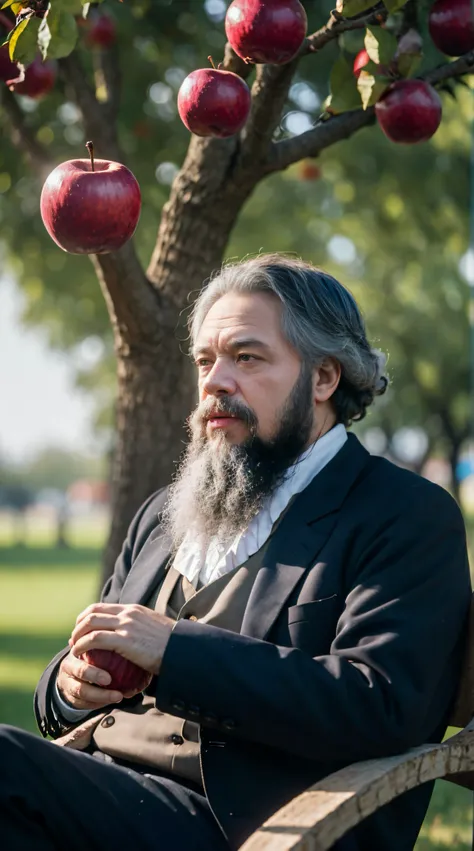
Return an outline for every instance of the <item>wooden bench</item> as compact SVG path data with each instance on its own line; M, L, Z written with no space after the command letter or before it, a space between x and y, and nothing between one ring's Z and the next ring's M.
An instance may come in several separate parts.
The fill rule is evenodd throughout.
M385 804L404 793L429 781L442 778L474 790L474 595L470 613L466 648L459 691L448 724L463 729L441 744L424 744L401 755L355 763L333 774L313 785L274 814L241 847L241 851L328 851L339 838Z

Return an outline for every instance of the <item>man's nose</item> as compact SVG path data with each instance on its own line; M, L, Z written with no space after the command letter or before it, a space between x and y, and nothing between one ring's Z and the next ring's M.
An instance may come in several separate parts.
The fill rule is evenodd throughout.
M231 368L222 361L216 360L211 370L208 372L203 381L201 387L204 394L216 396L223 395L233 395L236 391L236 383Z

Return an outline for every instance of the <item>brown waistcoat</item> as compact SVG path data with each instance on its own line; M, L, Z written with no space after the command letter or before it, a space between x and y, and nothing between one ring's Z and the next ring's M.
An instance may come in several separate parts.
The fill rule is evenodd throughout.
M146 764L187 779L202 785L199 751L199 724L186 720L156 710L154 697L150 694L144 694L141 702L125 709L115 708L102 719L93 736L95 744L102 752L132 762ZM243 617L251 591L269 541L245 563L196 591L190 582L171 566L155 596L146 605L173 619L187 618L218 626L236 632L240 632Z

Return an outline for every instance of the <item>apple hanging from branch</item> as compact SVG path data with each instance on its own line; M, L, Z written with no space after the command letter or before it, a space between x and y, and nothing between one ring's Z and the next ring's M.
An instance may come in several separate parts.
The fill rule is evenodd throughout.
M139 219L141 207L141 195L138 183L131 171L120 163L101 159L95 160L92 141L86 143L91 160L83 159L69 160L57 166L48 177L42 189L40 206L43 222L52 239L66 252L76 254L101 254L118 250L132 237Z
M189 74L183 82L178 93L178 112L185 126L194 134L202 137L211 136L226 138L235 134L244 126L250 112L251 98L249 87L241 77L234 73L212 67L195 70Z
M440 125L442 114L442 106L440 98L435 89L426 81L419 79L404 79L395 82L389 86L375 105L375 111L378 122L385 135L393 142L408 144L412 144L426 141L432 137Z
M46 60L45 61L39 56L34 59L32 63L26 67L24 78L21 82L14 83L9 87L17 94L25 95L33 99L40 99L46 95L54 86L56 78L56 66L54 62Z
M429 16L429 29L432 40L438 49L443 53L450 56L460 56L474 49L474 17L471 0L437 0L431 8Z
M307 17L303 5L297 0L233 0L227 11L225 21L225 31L232 48L242 59L256 63L285 64L295 57L302 45L307 31Z

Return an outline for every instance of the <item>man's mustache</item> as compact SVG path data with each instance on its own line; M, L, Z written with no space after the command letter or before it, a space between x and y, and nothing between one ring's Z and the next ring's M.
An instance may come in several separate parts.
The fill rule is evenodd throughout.
M252 430L256 430L258 423L258 419L253 410L238 400L223 396L217 399L209 397L199 404L191 418L196 422L196 420L201 424L205 423L209 418L212 413L216 413L225 414L239 418Z

